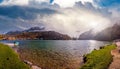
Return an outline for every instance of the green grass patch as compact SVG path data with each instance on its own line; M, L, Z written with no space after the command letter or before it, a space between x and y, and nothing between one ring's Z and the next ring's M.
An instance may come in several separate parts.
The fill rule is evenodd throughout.
M20 60L18 56L11 48L6 45L0 44L0 69L31 69L29 67Z
M99 50L95 50L91 52L91 53L84 56L84 58L85 64L79 69L107 69L109 65L112 61L113 59L111 54L111 50L115 49L117 47L114 45L108 45Z

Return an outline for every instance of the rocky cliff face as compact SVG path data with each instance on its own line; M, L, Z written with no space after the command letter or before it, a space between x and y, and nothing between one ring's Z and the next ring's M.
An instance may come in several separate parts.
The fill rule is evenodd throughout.
M89 39L98 40L111 41L111 40L120 39L120 25L116 24L114 26L107 28L98 33L94 35L92 33L93 31L92 30L82 33L79 37L79 39L83 39L86 40L88 39L91 40Z

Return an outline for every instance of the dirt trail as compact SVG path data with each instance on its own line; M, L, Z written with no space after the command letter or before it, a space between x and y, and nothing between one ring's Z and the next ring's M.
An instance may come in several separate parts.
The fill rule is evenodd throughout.
M111 53L113 56L113 61L110 65L108 69L120 69L120 53L118 48L116 49L111 51Z

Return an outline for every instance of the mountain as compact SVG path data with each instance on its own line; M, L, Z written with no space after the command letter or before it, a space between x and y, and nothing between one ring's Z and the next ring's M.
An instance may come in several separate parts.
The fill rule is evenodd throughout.
M115 25L104 30L97 34L96 37L99 36L101 36L97 39L101 39L99 38L106 40L104 39L109 40L111 40L120 39L120 25L116 24ZM102 37L103 36L105 37Z
M43 26L39 27L32 27L26 30L22 31L11 31L5 34L10 35L15 35L20 34L24 32L39 32L44 30L46 28Z
M120 25L116 24L115 24L111 27L107 28L96 34L91 33L94 31L92 30L90 30L81 34L79 37L79 39L88 40L88 39L91 40L91 39L94 40L98 40L107 41L111 41L116 39L120 39Z
M24 32L39 32L44 30L46 28L43 26L39 27L33 27L27 30L23 31Z
M6 33L5 38L8 40L37 40L35 39L40 40L69 40L72 38L67 35L63 34L53 31L46 31L45 32L44 27L33 27L27 30L22 31L18 31L10 32Z
M93 35L92 31L93 32L92 28L91 30L87 31L83 33L79 36L79 39L84 40L84 39L88 40L94 38ZM87 37L86 38L86 36L87 36Z
M7 32L6 35L14 35L12 34L16 35L22 33L22 31L9 31L11 32Z

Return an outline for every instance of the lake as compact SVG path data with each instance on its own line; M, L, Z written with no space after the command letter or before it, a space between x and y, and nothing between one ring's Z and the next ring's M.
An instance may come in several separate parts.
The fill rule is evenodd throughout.
M93 50L96 49L100 49L98 48L107 44L109 44L109 42L100 41L90 40L20 40L17 42L21 42L20 43L18 51L20 55L21 58L25 60L27 60L35 64L36 65L40 66L43 69L79 69L81 64L82 64L82 56L85 54L89 53ZM3 41L2 42L12 43L15 41Z

